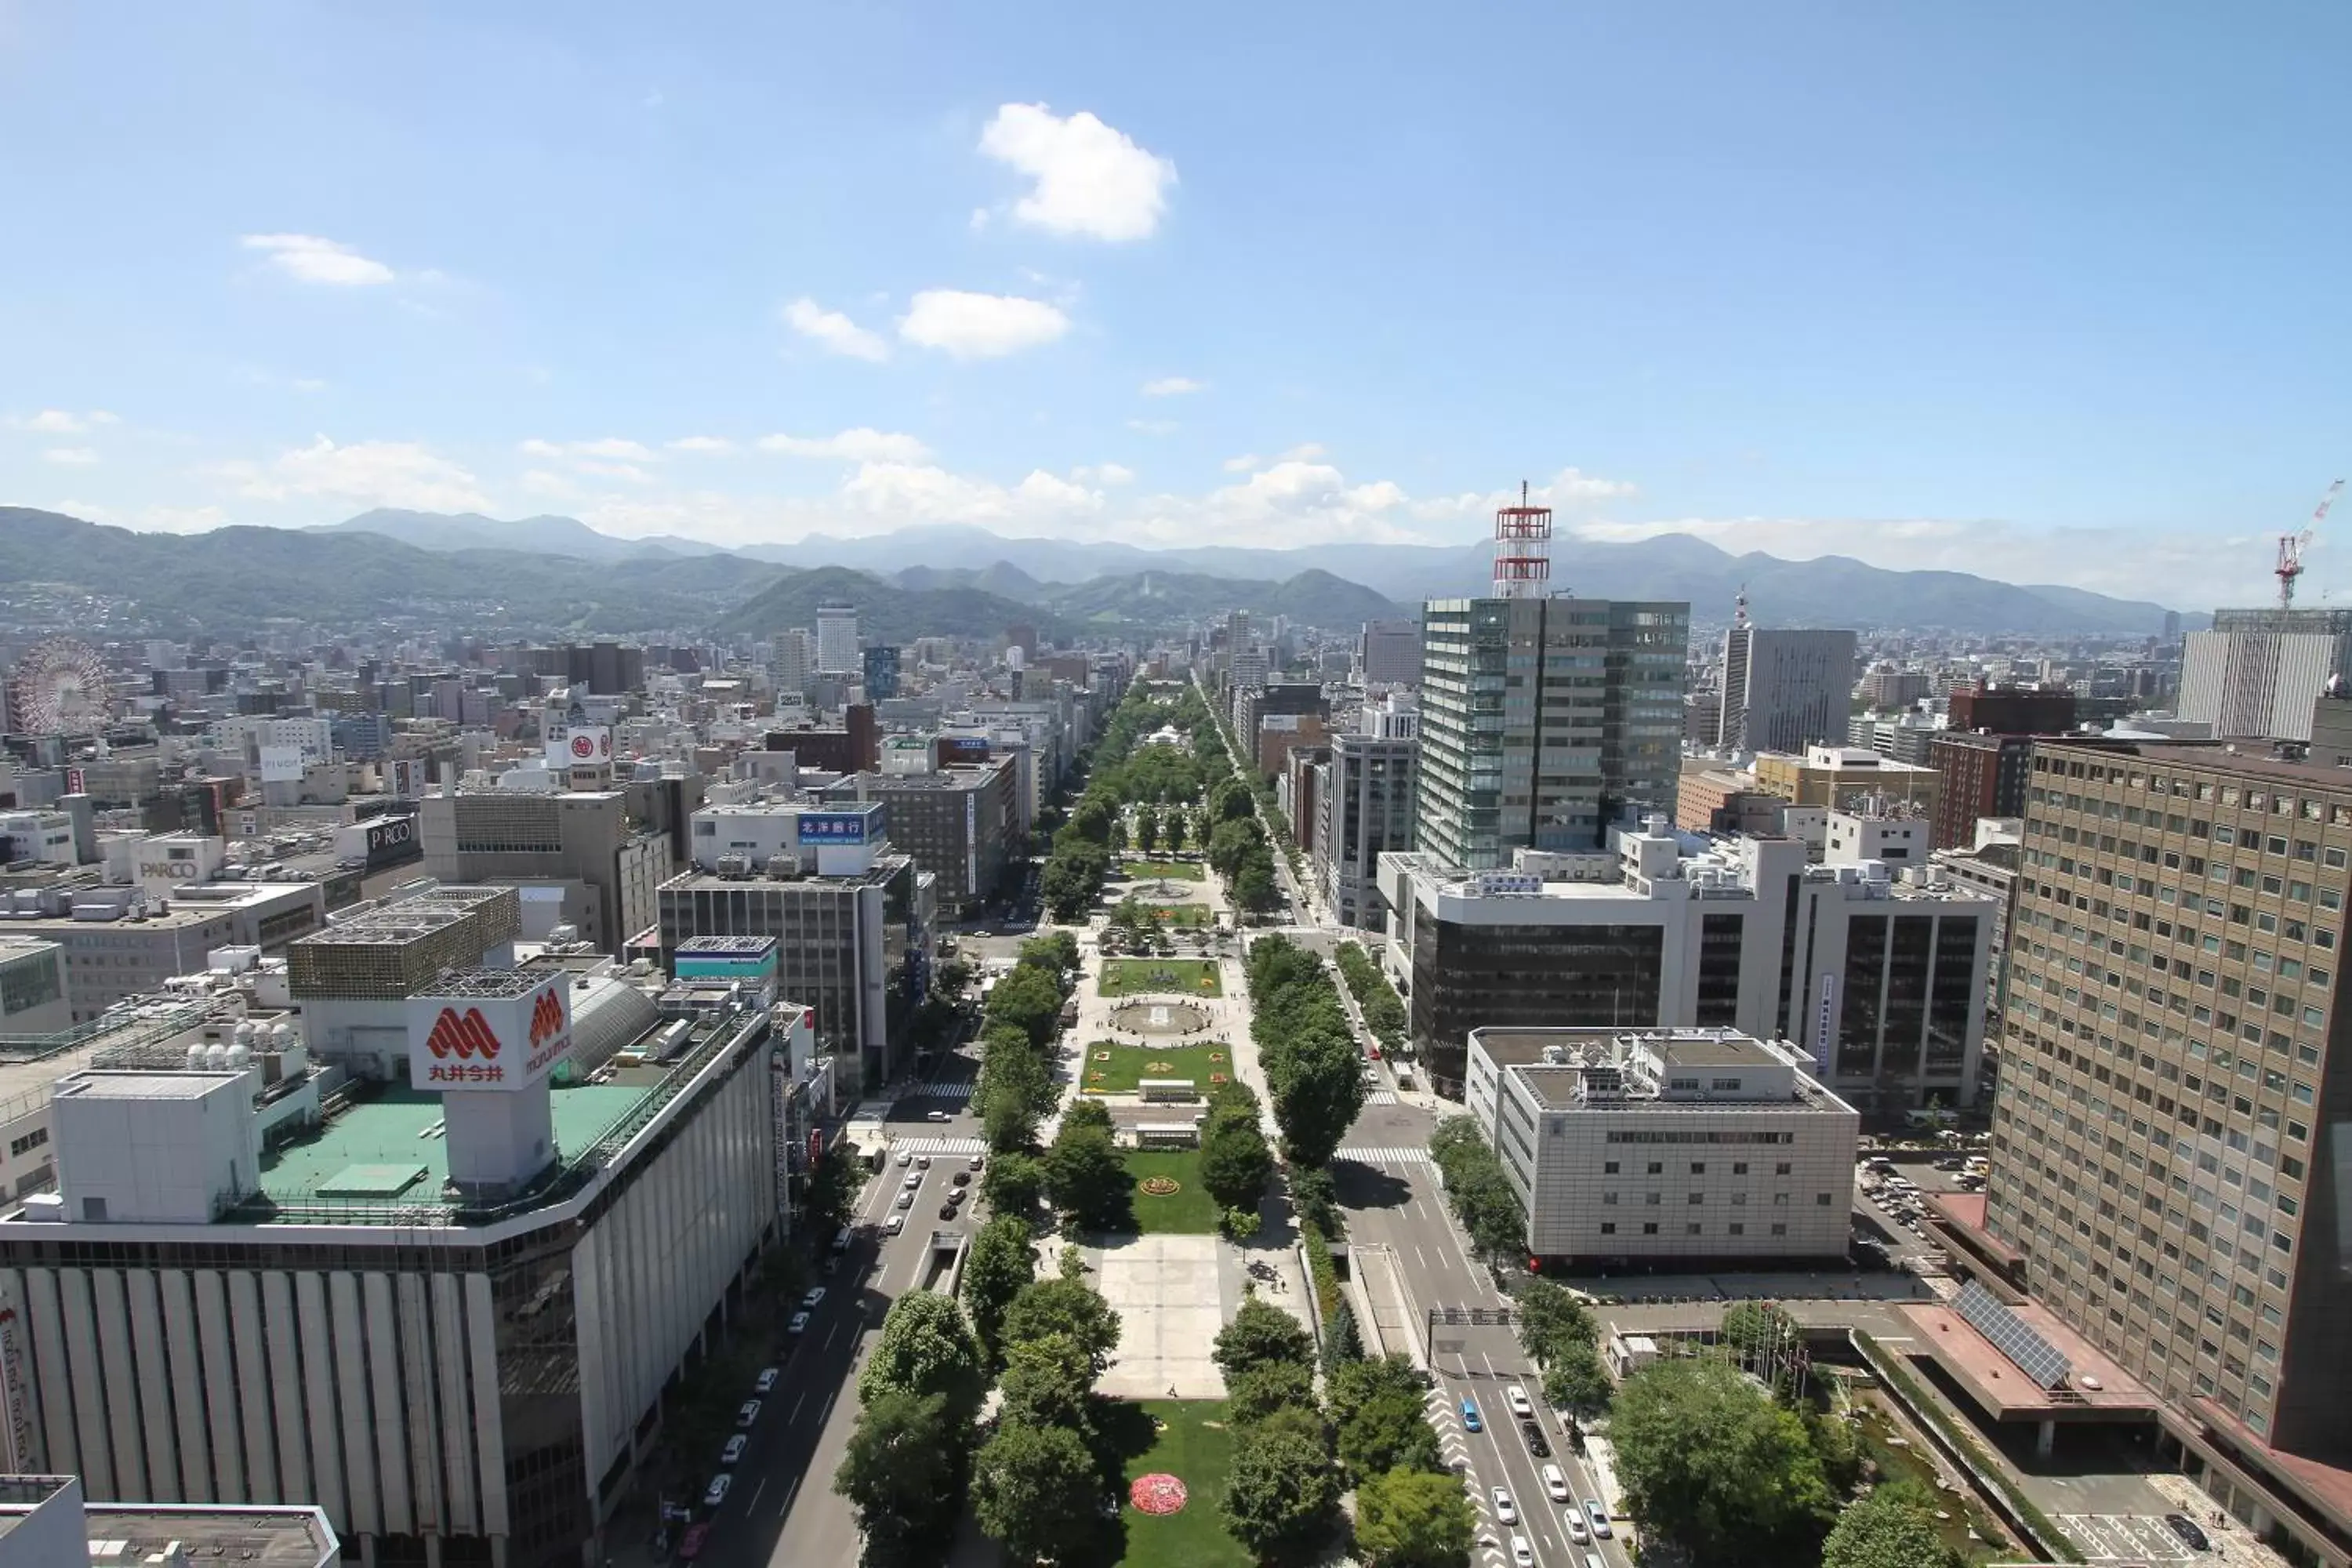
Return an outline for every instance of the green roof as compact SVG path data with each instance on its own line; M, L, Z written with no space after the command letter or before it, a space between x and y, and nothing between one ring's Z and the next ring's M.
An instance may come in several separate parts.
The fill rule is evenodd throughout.
M370 1201L437 1204L448 1173L446 1139L426 1134L443 1122L441 1095L392 1084L371 1099L352 1103L314 1135L287 1144L263 1158L260 1181L265 1196L280 1204L301 1204L325 1199L362 1205ZM562 1157L568 1160L586 1151L659 1086L596 1084L551 1089L554 1139Z

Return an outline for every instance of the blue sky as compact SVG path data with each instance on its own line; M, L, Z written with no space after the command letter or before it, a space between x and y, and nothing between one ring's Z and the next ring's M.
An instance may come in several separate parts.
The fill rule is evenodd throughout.
M1673 529L1792 557L1832 552L2205 604L2266 594L2269 547L2351 463L2351 6L2255 4L1485 5L148 6L133 30L100 6L0 1L0 499L145 528L327 522L376 504L579 516L607 531L740 542L962 520L1010 532L1156 542L1468 540L1523 477L1551 495L1566 529L1608 540ZM2323 532L2306 589L2352 588L2352 554Z

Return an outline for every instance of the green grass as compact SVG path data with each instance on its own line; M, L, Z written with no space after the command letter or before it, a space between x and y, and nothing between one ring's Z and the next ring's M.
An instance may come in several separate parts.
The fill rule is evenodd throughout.
M1203 927L1214 922L1214 910L1205 904L1147 905L1144 910L1148 918L1160 924L1177 927Z
M1223 1426L1224 1403L1153 1401L1113 1405L1106 1413L1107 1435L1123 1458L1125 1484L1150 1473L1169 1472L1183 1481L1189 1497L1185 1508L1174 1515L1151 1516L1123 1505L1124 1552L1114 1561L1129 1568L1252 1568L1252 1557L1225 1531L1219 1512L1231 1458L1232 1433ZM1156 1417L1166 1426L1155 1432L1150 1422Z
M1192 1079L1204 1100L1213 1087L1212 1074L1233 1075L1233 1047L1225 1042L1180 1046L1139 1046L1121 1041L1099 1040L1087 1047L1081 1080L1087 1093L1132 1093L1142 1078ZM1096 1059L1106 1050L1109 1056L1108 1061ZM1164 1069L1153 1070L1152 1064L1166 1064ZM1212 1062L1213 1054L1223 1059Z
M1129 1196L1134 1222L1128 1227L1138 1234L1215 1234L1219 1217L1218 1206L1201 1178L1198 1150L1128 1152L1122 1157L1132 1184ZM1181 1184L1178 1193L1164 1196L1149 1195L1140 1191L1139 1183L1151 1176L1168 1176Z
M1223 995L1218 964L1211 960L1162 958L1124 958L1105 961L1097 984L1099 995L1113 997L1147 994L1214 996Z
M1171 880L1201 881L1205 878L1200 863L1153 859L1130 859L1122 864L1120 875L1129 880L1160 879Z

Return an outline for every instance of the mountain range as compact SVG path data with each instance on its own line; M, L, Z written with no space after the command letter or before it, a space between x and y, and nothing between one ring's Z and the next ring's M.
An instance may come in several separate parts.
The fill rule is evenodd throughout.
M932 524L857 538L813 533L794 542L744 545L735 554L792 566L835 565L873 573L911 587L968 586L1031 605L1049 603L1087 620L1108 606L1120 612L1199 602L1198 579L1266 584L1307 581L1304 611L1225 600L1223 607L1251 607L1335 627L1373 616L1374 600L1412 607L1425 598L1484 594L1491 578L1491 546L1484 541L1458 545L1332 544L1285 549L1210 546L1150 549L1125 542L1003 537L974 526ZM1885 570L1843 555L1793 562L1756 552L1735 555L1692 535L1667 534L1629 543L1556 541L1551 578L1557 588L1590 596L1690 602L1700 623L1724 623L1743 586L1759 624L2046 635L2157 635L2165 625L2166 606L2057 585L2020 585L1960 572ZM513 522L379 510L332 527L384 533L435 549L446 525L468 545L523 529L535 547L598 560L713 552L718 547L678 537L617 540L569 518L539 517ZM1080 588L1104 578L1134 580L1133 588L1064 597L1056 587ZM1370 591L1352 606L1323 591L1329 582ZM1213 602L1174 618L1220 613ZM2205 617L2184 615L2182 625L2201 626Z

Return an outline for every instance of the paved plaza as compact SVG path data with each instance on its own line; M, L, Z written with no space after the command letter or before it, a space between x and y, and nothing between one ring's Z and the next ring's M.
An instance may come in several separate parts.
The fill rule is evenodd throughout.
M1215 1237L1196 1235L1113 1236L1084 1249L1093 1285L1121 1316L1121 1342L1098 1387L1105 1395L1126 1398L1215 1399L1224 1396L1223 1378L1211 1358L1214 1339L1238 1302L1223 1258L1224 1243Z

